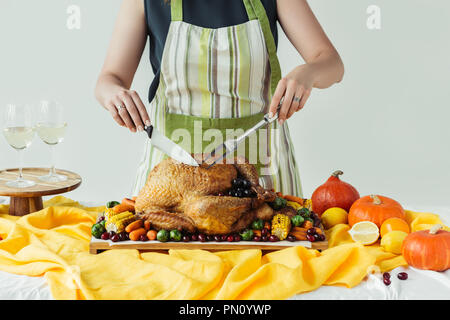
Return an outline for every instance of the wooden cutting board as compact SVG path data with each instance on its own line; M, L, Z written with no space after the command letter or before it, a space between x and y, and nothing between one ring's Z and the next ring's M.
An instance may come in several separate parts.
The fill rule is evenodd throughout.
M290 241L267 242L239 241L241 242L201 242L197 241L185 242L168 242L150 241L144 242L127 240L129 241L113 242L109 240L104 240L92 238L90 244L90 254L97 254L105 250L118 249L136 249L142 252L147 252L151 251L155 252L166 252L171 249L199 249L213 252L217 251L234 250L255 249L259 249L265 252L274 251L296 246L301 246L312 249L320 250L324 250L328 248L328 240L314 242L304 241L288 242Z

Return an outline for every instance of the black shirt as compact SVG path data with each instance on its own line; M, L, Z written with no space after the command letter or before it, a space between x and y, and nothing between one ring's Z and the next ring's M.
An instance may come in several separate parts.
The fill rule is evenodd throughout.
M220 28L240 24L249 21L243 0L183 0L183 21L188 23L207 28ZM156 92L159 83L161 59L171 19L170 3L163 0L144 0L145 4L145 12L148 30L150 45L150 61L155 76L149 90L149 102L151 102ZM276 45L278 40L276 21L277 22L276 0L260 0L265 8L273 35Z

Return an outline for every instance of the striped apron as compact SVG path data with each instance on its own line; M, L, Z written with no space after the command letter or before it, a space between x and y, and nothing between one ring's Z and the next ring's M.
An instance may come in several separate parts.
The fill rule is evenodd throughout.
M238 136L261 120L268 110L272 96L281 77L280 65L276 53L276 47L265 9L260 0L243 0L249 19L246 23L214 29L201 27L183 22L182 0L171 0L171 21L162 57L159 86L150 105L150 119L155 127L186 150L193 153L209 152L227 139ZM280 126L276 120L267 128L261 129L238 148L236 154L244 156L257 167L260 177L260 184L265 188L301 197L302 193L299 172L295 159L287 122ZM132 194L136 196L144 185L149 171L167 156L146 141L143 158L139 166Z

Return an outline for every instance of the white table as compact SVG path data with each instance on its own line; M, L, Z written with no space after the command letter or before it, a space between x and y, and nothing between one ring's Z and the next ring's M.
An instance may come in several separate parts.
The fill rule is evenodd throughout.
M333 286L323 286L314 291L293 296L289 300L365 300L374 299L378 300L387 299L399 299L450 300L450 269L445 272L437 272L420 270L413 268L407 268L400 267L391 271L391 286L385 286L382 281L381 275L371 275L357 286L351 289ZM32 277L15 275L0 271L0 300L6 299L13 300L48 300L53 299L44 277ZM432 212L440 215L442 221L449 226L450 216L450 208L441 207L431 208L426 208L419 206L405 206L405 208L421 212ZM397 280L396 274L403 271L407 271L409 278L405 281ZM82 203L87 206L96 206L99 204L86 203Z

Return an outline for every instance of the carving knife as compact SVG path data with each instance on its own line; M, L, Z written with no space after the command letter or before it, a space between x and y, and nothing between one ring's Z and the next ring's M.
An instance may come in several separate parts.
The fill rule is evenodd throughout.
M199 166L196 160L192 157L190 153L189 153L180 146L168 138L151 125L144 128L153 146L169 156L174 159L178 161L187 165L194 166Z
M279 111L283 102L282 98L278 107L275 115L270 119L269 114L266 114L263 119L251 128L249 129L240 136L234 139L227 140L222 144L215 149L204 159L204 163L206 163L209 168L224 158L230 153L234 152L238 148L239 144L243 142L246 138L254 133L259 129L265 126L270 124L276 120L277 120L279 115ZM208 159L209 161L213 160L213 162L209 164Z

